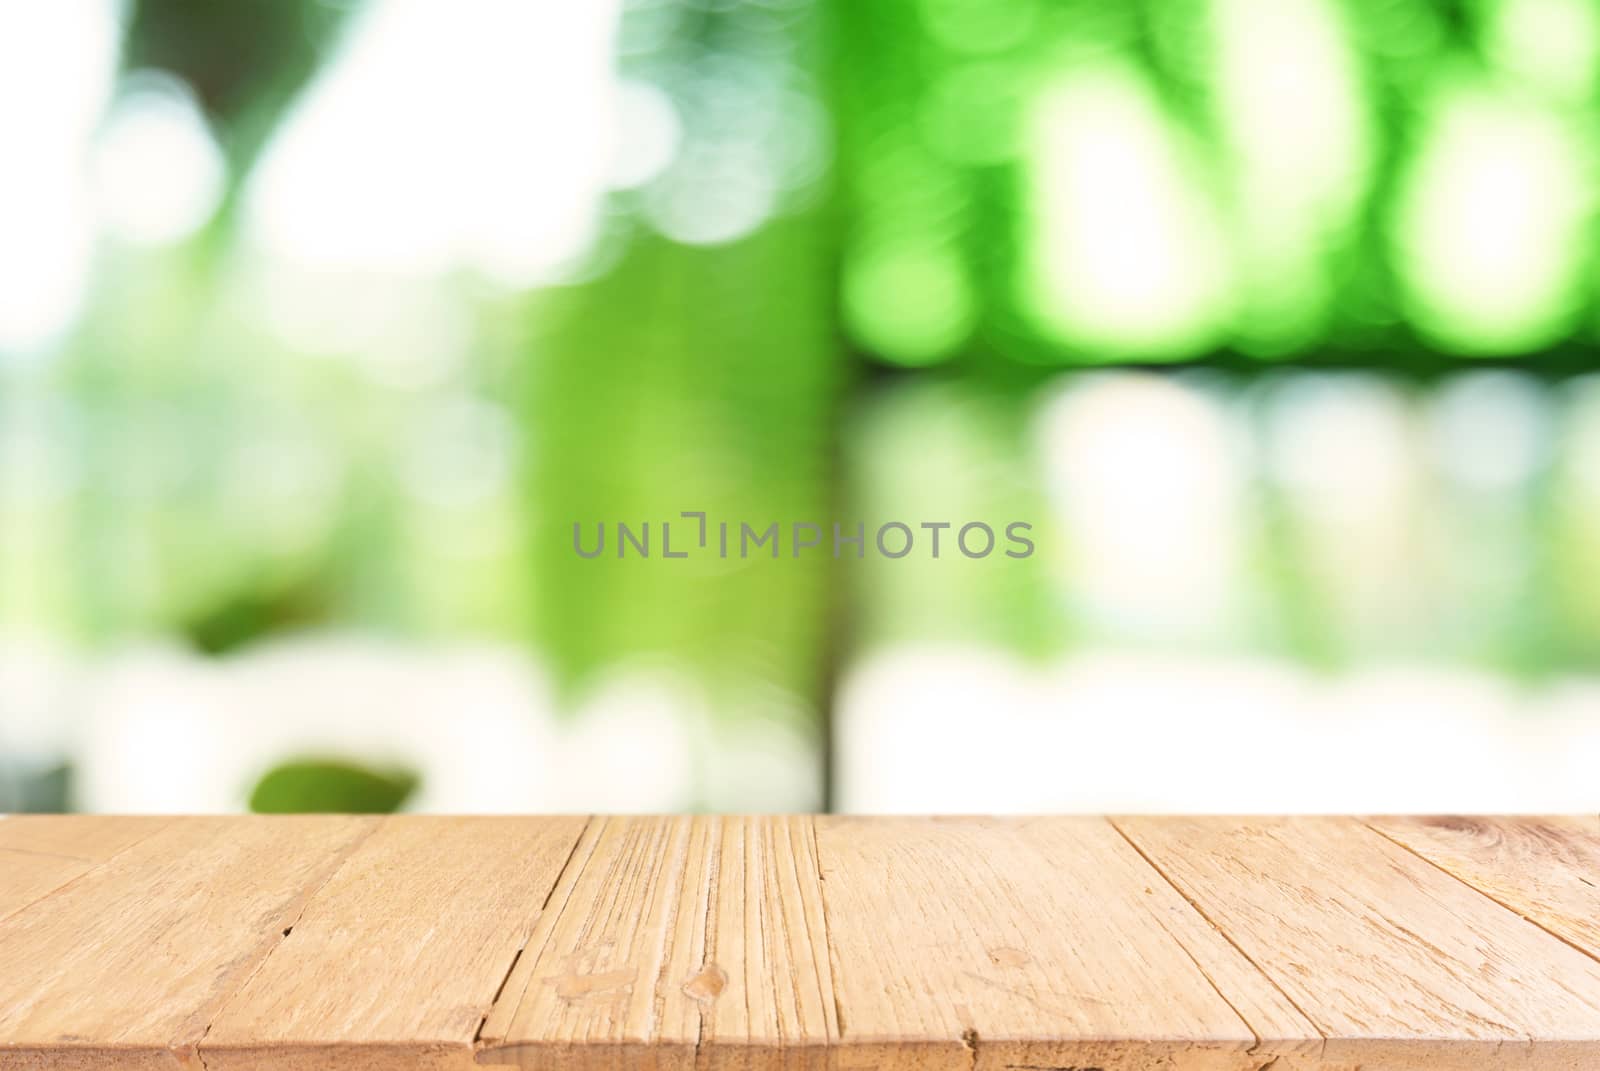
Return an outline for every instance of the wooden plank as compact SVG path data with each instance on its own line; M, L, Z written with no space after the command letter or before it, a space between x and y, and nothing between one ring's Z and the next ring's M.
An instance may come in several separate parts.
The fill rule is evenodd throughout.
M1600 819L1369 820L1331 819L820 819L800 818L262 818L0 821L0 864L23 859L83 868L0 921L0 1071L184 1068L200 1071L462 1071L473 1066L725 1071L766 1069L1016 1071L1474 1071L1583 1071L1600 1066L1600 961L1589 955L1596 910L1591 885ZM25 883L8 867L0 891Z
M373 820L344 818L192 819L173 821L0 924L0 1066L8 1068L126 1069L196 1067L196 1046L220 1006L278 944L310 895L373 828Z
M1564 1071L1600 1065L1600 965L1352 818L1227 819L1121 818L1116 824L1167 877L1296 1003L1327 1037L1320 1066L1359 1066L1401 1069L1549 1068Z
M164 817L67 815L13 815L0 822L0 849L70 857L88 861L103 861L140 839L171 823L172 819Z
M93 867L95 863L70 857L0 850L0 921L67 884Z
M711 880L704 883L705 921L687 920L697 942L704 933L705 955L680 957L668 979L682 977L679 993L687 1015L701 1022L702 1065L714 1069L747 1067L757 1056L766 1055L772 1067L822 1067L827 1046L839 1042L839 1031L812 817L715 820L707 824L717 837L707 864Z
M837 1038L810 818L599 818L585 838L484 1029L481 1062L571 1068L645 1067L667 1069L820 1065L828 1042Z
M388 822L361 845L311 900L275 952L224 1007L200 1048L208 1071L345 1067L473 1068L476 1034L587 823L581 816L533 821L514 818L410 818Z
M843 1039L852 1065L888 1068L945 1068L1256 1069L1281 1056L1313 1052L1321 1045L1316 1031L1269 981L1209 927L1104 819L826 819L819 820L818 841Z
M0 822L0 921L73 881L117 853L165 825L168 820L158 818L34 815L11 816Z
M1563 940L1600 960L1600 815L1527 818L1479 817L1381 818L1368 821L1374 829Z

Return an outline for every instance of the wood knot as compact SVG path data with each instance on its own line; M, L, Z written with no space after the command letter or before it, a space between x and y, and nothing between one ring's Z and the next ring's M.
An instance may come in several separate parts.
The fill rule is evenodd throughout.
M998 947L988 951L989 957L994 965L1002 967L1020 967L1030 963L1030 957L1025 951L1012 947Z
M683 992L697 1001L708 1002L714 1001L725 989L728 979L726 972L716 963L708 963L699 971L688 979L682 986Z

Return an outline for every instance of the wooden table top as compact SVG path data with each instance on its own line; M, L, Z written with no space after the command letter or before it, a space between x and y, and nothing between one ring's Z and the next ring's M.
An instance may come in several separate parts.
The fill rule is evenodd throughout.
M941 1069L993 1071L1600 1068L1600 816L1519 819L1187 818L185 818L17 817L0 820L0 1068L389 1069L476 1067Z

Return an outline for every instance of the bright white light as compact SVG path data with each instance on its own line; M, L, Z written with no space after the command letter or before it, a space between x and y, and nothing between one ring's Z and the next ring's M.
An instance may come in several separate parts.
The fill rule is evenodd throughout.
M0 354L43 347L67 327L77 309L87 275L93 237L83 173L85 148L106 100L117 57L118 5L114 0L81 0L47 4L0 4L0 172Z
M1068 545L1066 587L1109 627L1145 635L1165 633L1216 639L1225 634L1241 583L1243 459L1222 412L1200 392L1156 376L1118 374L1077 381L1044 404L1038 420L1047 485Z
M29 633L0 631L0 741L4 742L7 758L40 767L49 767L68 760L77 728L71 688L78 665L58 644Z
M1580 101L1592 94L1600 52L1600 9L1590 0L1502 0L1491 6L1484 37L1489 57L1503 70L1527 84L1559 97Z
M419 649L355 634L329 633L280 638L221 660L167 648L129 651L75 669L71 685L5 678L36 651L0 638L0 679L46 700L44 716L81 707L85 721L73 741L78 806L90 811L211 813L243 810L251 787L268 769L287 760L322 757L414 770L421 778L408 809L442 813L675 812L702 802L728 810L815 810L819 756L816 740L803 729L808 717L785 697L754 695L737 727L714 720L692 683L665 667L631 666L613 670L562 719L542 671L522 650L485 646Z
M625 189L645 185L663 172L677 153L682 136L681 122L670 98L658 87L644 83L624 80L617 88L618 134L610 170L610 183L614 188Z
M1444 347L1465 352L1515 352L1550 344L1569 328L1588 256L1587 234L1594 204L1592 138L1553 112L1481 89L1459 88L1442 94L1427 129L1423 147L1405 179L1393 228L1401 279L1414 321Z
M1217 75L1216 112L1235 167L1235 195L1251 319L1243 325L1248 336L1274 346L1292 345L1314 333L1332 295L1324 258L1328 242L1351 224L1368 186L1372 133L1357 56L1339 11L1326 0L1220 0L1210 6Z
M630 671L619 672L601 684L576 713L563 743L561 795L565 809L614 813L677 811L689 806L692 798L694 753L691 727L705 716L686 690L672 680Z
M1229 266L1214 210L1203 190L1203 177L1146 80L1124 64L1107 63L1073 71L1048 88L1030 107L1024 141L1029 217L1023 302L1041 326L1067 343L1118 356L1180 357L1212 346L1227 315Z
M1315 207L1349 207L1360 203L1362 190L1350 182L1364 173L1371 150L1369 120L1361 105L1363 88L1358 73L1358 62L1338 10L1324 0L1217 0L1211 9L1220 78L1217 107L1229 139L1263 180L1270 174L1287 187L1282 193ZM1271 193L1264 184L1257 192Z
M901 647L877 654L849 670L838 705L839 805L844 812L959 813L1401 813L1418 811L1548 813L1592 810L1594 764L1600 753L1600 691L1592 680L1564 682L1546 694L1524 694L1492 674L1392 665L1333 680L1281 663L1244 659L1200 659L1088 649L1049 667L984 648ZM1248 776L1217 777L1221 768L1248 770Z
M249 746L230 734L228 695L222 669L176 649L157 648L125 652L100 664L80 698L85 713L79 753L74 756L74 804L84 810L113 813L218 813L240 809L247 786L235 783L223 758Z
M1069 778L1030 776L1029 760L1043 753L1040 686L1012 656L980 648L912 647L880 654L851 669L842 684L838 704L839 801L847 811L876 813L974 813L1030 810ZM1017 745L1026 740L1032 750L1019 751Z
M27 155L12 157L12 150L47 153L56 160L75 156L99 119L111 86L117 59L121 4L116 0L74 0L70 2L35 5L6 4L0 7L0 127L7 141L7 167L0 175L7 183L17 180L20 169L13 161L27 162Z
M549 277L586 250L594 234L607 176L614 95L610 48L618 7L615 0L578 4L528 3L523 0L482 0L466 7L444 0L379 0L361 13L341 51L293 111L268 147L248 190L246 206L251 235L275 255L309 267L426 275L469 264L510 286L525 286Z
M164 245L186 237L210 220L222 197L226 164L196 104L184 87L166 79L148 78L135 83L117 100L95 146L93 172L100 215L108 230L129 242Z
M0 233L6 237L0 244L0 353L42 348L66 330L79 308L93 248L88 206L74 178L61 177L62 185L34 191L34 196L16 189L24 183L0 185Z
M174 650L133 651L117 656L88 674L82 700L87 716L77 761L77 805L91 811L215 813L243 810L252 785L272 766L295 758L328 757L415 770L422 780L414 808L452 813L547 812L561 807L556 781L558 736L543 676L521 651L490 648L415 650L360 636L332 634L276 640L236 658L213 660Z

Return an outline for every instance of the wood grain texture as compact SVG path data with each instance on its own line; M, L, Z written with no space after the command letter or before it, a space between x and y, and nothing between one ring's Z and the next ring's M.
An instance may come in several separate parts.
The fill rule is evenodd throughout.
M122 818L27 815L10 817L0 822L0 921L62 887L168 823L164 818Z
M88 861L103 861L140 839L171 823L173 819L162 817L116 816L16 815L0 820L0 850L66 856Z
M1600 815L1533 818L1384 818L1368 821L1376 830L1568 943L1600 959Z
M207 1071L247 1071L260 1068L389 1067L402 1058L410 1066L473 1067L475 1037L584 827L583 818L555 818L537 822L508 818L416 818L386 821L351 854L311 900L269 958L222 1008L200 1045ZM330 965L336 968L338 985L329 985Z
M266 819L188 819L163 827L0 924L0 1036L5 1068L61 1067L92 1068L199 1067L195 1049L221 1005L278 944L310 896L374 826L370 819Z
M629 1066L670 1068L780 1066L823 1065L827 1044L837 1038L811 818L597 819L484 1030L483 1062L579 1068Z
M1548 1068L1569 1071L1600 1066L1600 964L1353 819L1132 819L1116 823L1156 866L1305 1012L1326 1038L1317 1066L1411 1069Z
M1104 819L830 819L819 819L818 837L845 1039L875 1066L977 1068L1257 1068L1278 1054L1315 1050L1320 1036L1277 989L1188 906Z
M1600 819L832 818L793 817L9 819L0 822L0 958L0 1071L185 1068L195 1071L462 1071L475 1065L613 1071L938 1071L1593 1071L1600 1066L1600 961L1594 936Z

